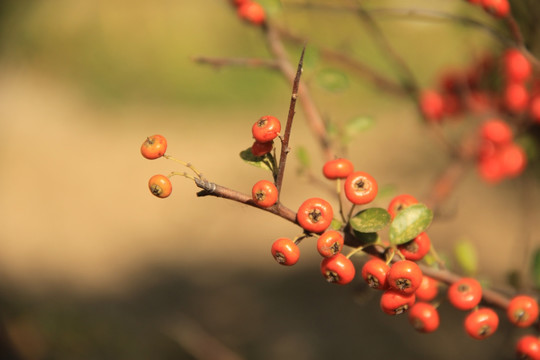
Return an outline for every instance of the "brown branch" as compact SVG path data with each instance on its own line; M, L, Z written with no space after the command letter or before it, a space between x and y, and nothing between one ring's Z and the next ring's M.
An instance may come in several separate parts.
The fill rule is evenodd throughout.
M191 57L193 61L200 64L207 64L219 68L226 66L258 67L263 67L273 69L279 69L277 61L271 59L249 58L219 58L200 56L195 57Z
M282 144L281 148L280 159L278 169L278 173L276 181L276 186L279 195L278 202L281 195L281 191L286 163L287 157L290 150L289 143L292 125L295 113L295 109L298 93L299 85L303 68L303 60L305 52L305 47L304 45L298 64L296 74L294 79L288 115L284 135L282 139Z
M318 110L308 89L302 81L298 90L298 96L309 126L317 139L326 159L331 160L334 156L333 152L331 148L324 122ZM266 30L267 40L270 50L274 57L278 62L280 69L284 76L292 83L297 73L288 58L287 53L279 35L279 31L272 25L267 25Z
M213 196L222 198L234 201L260 209L271 213L291 222L297 224L296 217L296 212L293 211L280 203L268 208L261 208L254 203L251 196L206 180L195 178L194 180L196 185L203 190L199 191L197 194L198 197Z
M358 76L363 78L370 82L375 86L391 94L398 96L403 96L405 93L402 87L380 73L376 70L365 64L342 53L326 48L318 46L317 48L322 58L328 61L337 63L342 66L345 67ZM290 32L287 29L275 26L275 28L279 33L283 37L298 44L306 43L306 39Z

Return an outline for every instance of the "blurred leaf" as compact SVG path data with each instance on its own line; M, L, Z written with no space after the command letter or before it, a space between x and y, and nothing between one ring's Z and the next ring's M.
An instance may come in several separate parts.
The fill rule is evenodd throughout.
M333 230L340 230L342 228L343 224L342 222L336 219L332 219L332 221L330 225L330 229Z
M317 80L320 86L324 89L331 92L337 92L344 91L349 85L349 80L347 75L343 72L339 70L335 69L324 69L319 71L317 75Z
M517 270L509 270L506 275L508 284L514 288L514 289L518 290L522 288L522 277L519 271Z
M339 134L340 130L337 125L333 122L327 122L326 124L326 128L327 132L330 137L337 137Z
M386 184L379 187L377 195L377 199L380 199L393 196L397 193L396 186L393 184Z
M306 168L306 169L310 167L310 159L309 154L306 148L302 146L298 146L296 150L296 155L299 161L302 168Z
M454 247L454 255L458 264L462 269L467 276L471 276L475 274L477 270L478 263L477 258L477 253L474 245L469 241L464 239L457 242Z
M393 245L399 245L411 240L427 229L433 218L433 213L426 205L419 203L410 206L398 212L392 222L391 222L389 235L390 241Z
M355 230L362 233L372 233L377 232L384 228L388 224L390 220L390 215L385 209L381 208L369 208L359 212L353 217L350 220L351 227Z
M377 242L379 238L378 233L374 232L370 233L365 232L361 232L354 230L353 229L354 236L358 243L358 246L363 246L368 244L372 244Z
M246 162L252 165L272 172L272 163L273 157L271 153L269 153L263 156L258 157L254 155L251 151L251 147L248 148L240 153L240 157Z
M532 275L535 286L540 289L540 248L536 250L536 251L533 255L533 264Z
M527 161L531 163L538 159L539 155L539 151L537 142L531 134L525 134L515 139L515 142L521 146L525 152L527 157Z
M346 123L344 128L344 132L346 136L352 137L356 135L361 132L365 131L371 128L375 123L373 119L368 117L357 117L350 120Z

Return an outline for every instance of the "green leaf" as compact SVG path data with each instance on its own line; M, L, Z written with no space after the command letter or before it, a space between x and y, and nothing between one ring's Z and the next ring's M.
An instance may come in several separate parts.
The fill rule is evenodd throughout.
M350 120L345 124L344 130L345 136L352 137L371 128L374 124L374 119L367 117L363 117L359 116L361 117L356 117Z
M273 161L273 157L271 153L265 154L267 155L256 157L251 151L251 146L249 148L241 152L240 156L245 162L257 167L267 170L271 172L273 171L272 166Z
M410 206L398 212L390 225L389 236L390 242L394 245L400 245L413 239L428 228L433 218L433 213L426 205L419 203Z
M342 222L336 219L332 219L332 221L330 225L330 229L333 230L341 230L342 226L343 226Z
M339 92L343 91L348 88L349 84L349 79L347 75L343 72L339 70L335 69L322 69L317 75L317 80L320 86L326 90L332 92Z
M351 227L355 230L362 233L372 233L377 232L384 228L389 222L391 218L390 214L385 209L381 208L377 208L369 208L361 211L354 216L350 220Z
M357 246L364 246L368 244L373 244L377 242L379 238L378 233L375 232L371 233L366 233L360 232L353 230L354 235L355 239L356 240L354 245Z
M478 264L477 254L475 246L468 240L462 239L457 242L454 247L454 255L457 262L467 276L472 276L477 272Z
M296 150L296 155L299 161L302 168L309 168L310 166L310 157L308 152L306 148L302 146L298 146Z
M533 260L532 265L533 263L532 273L532 277L536 288L540 288L540 248L538 249L537 249L533 255Z

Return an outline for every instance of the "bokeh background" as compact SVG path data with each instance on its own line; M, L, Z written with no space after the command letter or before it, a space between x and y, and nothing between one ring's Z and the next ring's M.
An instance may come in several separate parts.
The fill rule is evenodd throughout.
M460 330L464 315L441 303L442 327L432 335L414 333L405 317L393 318L378 311L378 297L359 282L345 287L327 285L319 274L319 259L313 247L303 245L301 262L293 268L279 267L268 252L273 239L298 235L300 229L265 212L220 199L195 197L197 189L188 179L173 178L173 194L166 200L156 199L146 190L149 176L178 169L176 164L165 160L146 161L138 151L145 137L159 132L169 139L168 153L192 163L211 180L247 193L254 182L270 174L241 162L238 153L252 144L250 129L254 121L267 113L285 119L288 109L291 85L271 69L234 67L216 68L195 63L192 57L270 57L262 31L239 20L227 0L163 0L144 2L117 0L74 1L64 0L5 0L0 3L0 303L2 359L381 359L512 359L513 343L520 333L501 322L501 330L485 342L472 341ZM396 71L353 12L307 9L287 1L261 0L273 21L308 39L304 76L325 119L339 125L357 116L372 119L372 126L353 140L348 154L357 168L373 173L385 190L373 205L384 207L393 195L406 191L422 199L450 159L441 144L422 124L410 100L392 96L320 59L315 48L321 46L341 51L366 62L393 78ZM440 253L450 259L455 241L466 238L477 250L481 278L503 288L509 271L524 271L530 262L528 251L540 245L538 230L530 227L530 219L538 219L538 188L518 178L491 187L471 170L445 204L428 232ZM376 19L396 50L410 66L422 86L431 86L444 69L460 68L485 52L499 53L503 46L484 31L447 21L423 21L406 17L382 16ZM321 195L325 190L297 175L298 159L291 155L282 200L293 210L306 198ZM423 7L491 22L488 16L460 1L385 1L370 3L372 7ZM316 177L324 161L299 108L291 140L293 149L306 148ZM465 119L449 126L449 132L459 133L474 126L481 119ZM297 59L302 49L290 43L290 59Z

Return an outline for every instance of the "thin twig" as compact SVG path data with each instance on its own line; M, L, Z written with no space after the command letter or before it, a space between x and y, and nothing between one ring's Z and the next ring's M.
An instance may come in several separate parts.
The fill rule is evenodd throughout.
M226 66L254 67L263 67L273 69L280 69L277 61L271 59L251 58L222 58L214 57L198 56L192 58L193 61L202 64L207 64L219 68Z
M292 125L295 113L296 102L298 97L298 93L299 85L303 68L303 60L305 52L305 47L304 45L298 64L296 74L294 79L290 103L286 125L284 134L282 140L282 144L281 148L280 159L278 169L278 173L276 181L276 186L279 195L281 195L281 191L286 163L287 157L290 150L289 143Z

